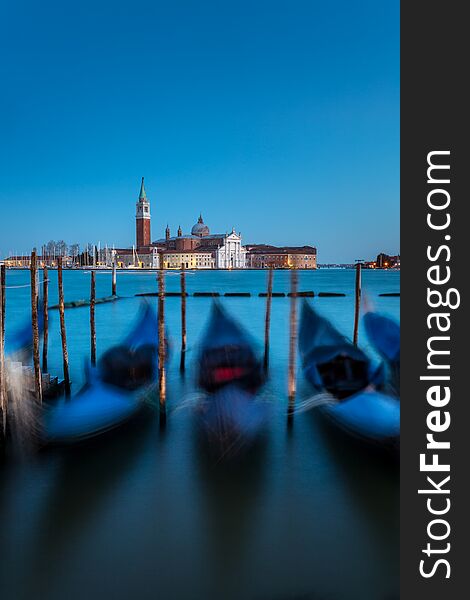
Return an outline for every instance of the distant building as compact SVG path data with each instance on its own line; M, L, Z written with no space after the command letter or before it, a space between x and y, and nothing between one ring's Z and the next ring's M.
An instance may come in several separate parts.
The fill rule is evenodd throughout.
M31 255L13 255L4 259L4 265L8 268L30 268L31 264ZM53 257L46 255L37 255L37 264L38 268L42 268L45 266L53 268L57 267L58 263L58 257ZM62 266L67 268L73 266L73 257L66 255L62 257Z
M384 253L379 253L375 261L366 261L362 263L363 268L368 269L400 269L400 255L388 255Z
M233 227L231 233L223 233L211 234L201 215L189 234L184 234L180 225L176 236L172 237L169 225L165 227L165 237L151 242L151 221L150 204L144 185L143 177L138 200L136 204L136 241L134 249L115 249L115 256L118 265L123 267L146 268L158 268L160 261L165 269L180 268L183 263L186 268L214 269L235 269L246 268L246 252L241 243L241 234L236 232Z
M400 269L400 255L391 256L384 253L379 253L376 258L375 268L384 269Z
M176 237L171 237L168 225L165 234L165 238L153 242L151 246L158 247L162 255L164 268L180 268L182 263L187 268L197 268L238 269L246 267L246 251L241 242L241 234L237 233L234 228L228 233L211 234L208 226L204 222L201 214L197 222L192 228L190 234L184 235L180 226Z
M216 262L214 256L214 252L210 250L198 249L184 252L176 250L170 250L164 251L162 255L164 268L171 269L179 269L183 263L186 269L212 269L216 268Z
M114 253L116 264L118 268L135 268L158 269L160 265L160 258L158 248L154 247L143 247L138 251L134 248L130 249L126 248L122 249L114 249Z
M142 177L140 193L139 198L136 204L136 248L139 249L144 248L149 246L151 242L151 223L150 204L147 197L144 185L144 177Z
M316 248L311 246L293 247L277 247L269 245L257 244L257 245L247 245L247 267L256 269L271 268L279 269L286 268L313 269L317 269L317 260L316 258L317 252Z

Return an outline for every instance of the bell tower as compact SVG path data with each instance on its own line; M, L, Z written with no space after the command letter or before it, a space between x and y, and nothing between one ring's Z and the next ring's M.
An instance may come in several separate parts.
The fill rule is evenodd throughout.
M139 198L136 204L136 248L138 249L144 247L149 246L151 242L151 235L150 224L151 220L150 209L150 205L146 193L144 185L144 177L142 177L140 193Z

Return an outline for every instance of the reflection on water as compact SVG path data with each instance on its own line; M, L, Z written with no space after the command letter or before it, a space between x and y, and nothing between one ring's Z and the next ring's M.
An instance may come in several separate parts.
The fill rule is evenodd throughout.
M165 430L159 428L158 412L151 407L138 421L81 448L51 449L22 462L3 464L0 479L0 588L3 598L85 598L101 596L113 598L214 598L266 600L305 599L387 600L398 598L398 465L354 444L323 421L313 410L296 414L292 429L286 428L287 299L273 299L271 368L265 396L273 411L264 439L236 462L221 464L210 454L198 435L193 411L194 373L190 367L182 380L178 371L179 300L167 299L168 328L173 339L173 352L168 374L168 418ZM98 354L116 342L127 330L139 304L133 299L97 308ZM88 351L87 309L73 309L66 314L74 386L80 385L82 362ZM195 291L224 286L263 291L265 273L198 273L187 280ZM377 307L398 317L398 299L377 297L380 293L399 289L398 273L366 273L365 285ZM222 299L261 343L264 300L255 297ZM330 291L352 291L354 272L301 274L301 288ZM189 299L188 304L188 343L193 349L209 312L209 299ZM345 332L351 328L353 312L352 298L334 299L320 306ZM154 275L139 274L118 279L118 292L128 295L154 287ZM83 273L66 273L70 300L86 296L89 280ZM57 331L52 331L50 369L60 373L60 345ZM7 296L10 317L19 318L28 298ZM288 274L276 273L274 288L287 292ZM298 398L300 403L311 394L299 376ZM96 279L104 296L109 280L104 274ZM8 272L9 278L19 280L22 274Z

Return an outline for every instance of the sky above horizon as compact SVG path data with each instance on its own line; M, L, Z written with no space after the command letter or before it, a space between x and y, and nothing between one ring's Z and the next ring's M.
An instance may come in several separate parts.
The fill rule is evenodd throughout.
M6 0L0 6L0 256L29 251L51 239L125 246L134 244L136 203L143 175L151 206L153 239L162 238L167 222L175 235L179 224L187 234L201 211L212 232L242 231L242 243L317 246L319 263L369 260L379 252L399 253L399 1L348 0L234 1L83 1L71 3L48 1Z

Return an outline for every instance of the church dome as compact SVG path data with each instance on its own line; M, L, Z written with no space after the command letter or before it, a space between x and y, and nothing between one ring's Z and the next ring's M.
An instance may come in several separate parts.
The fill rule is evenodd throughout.
M199 237L203 237L209 235L209 230L208 226L204 224L203 220L202 215L200 215L197 223L192 227L191 234Z

